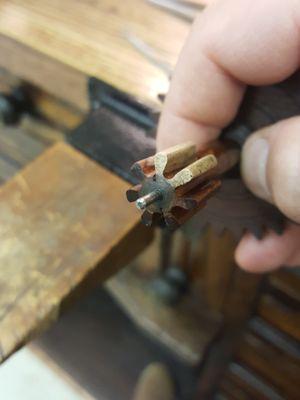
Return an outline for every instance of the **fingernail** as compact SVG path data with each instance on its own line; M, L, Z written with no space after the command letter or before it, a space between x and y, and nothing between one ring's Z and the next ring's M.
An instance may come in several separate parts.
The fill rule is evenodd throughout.
M268 187L267 178L267 165L269 150L269 146L268 141L262 138L251 138L245 145L243 150L242 157L242 174L247 185L256 195L268 201L272 200L270 191Z

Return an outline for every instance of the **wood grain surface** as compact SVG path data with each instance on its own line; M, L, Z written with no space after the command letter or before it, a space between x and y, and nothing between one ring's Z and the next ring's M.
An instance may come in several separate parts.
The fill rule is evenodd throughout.
M83 111L87 111L89 107L87 93L87 76L72 68L65 65L60 62L37 51L29 47L6 36L0 34L0 66L8 70L13 74L23 80L30 83L55 96L77 107Z
M108 281L105 286L136 325L144 331L151 337L173 353L181 362L192 367L199 365L203 360L207 349L216 336L221 326L221 319L207 309L197 294L192 292L189 296L185 296L180 303L173 307L160 300L157 293L153 288L154 284L153 279L144 277L139 272L135 261L131 268L128 268L117 275Z
M290 305L284 303L272 296L264 294L261 298L258 307L258 315L277 328L286 333L300 342L300 311L299 303L294 307L288 306Z
M300 363L297 359L283 352L274 346L268 345L258 337L247 333L244 338L237 356L238 360L244 363L262 377L277 389L284 399L298 400L299 396L299 385Z
M220 389L222 389L222 395L226 393L226 398L234 400L273 400L284 400L275 387L252 370L242 364L233 361L230 365L220 384Z
M151 237L151 232L138 223L139 217L133 208L127 207L124 193L128 185L118 178L64 143L58 143L46 151L0 188L0 361L4 360L14 351L25 343L34 335L49 325L69 302L116 272L121 267L125 265L144 247Z
M127 33L134 34L153 47L162 59L171 65L175 65L179 53L190 28L189 24L154 7L142 0L129 0L122 2L115 0L91 0L83 2L79 0L40 0L0 0L0 35L2 35L3 51L0 46L1 53L5 50L6 57L1 57L0 66L12 68L26 76L28 80L38 80L39 73L45 77L44 86L48 84L45 71L38 68L39 62L44 56L49 62L42 62L49 74L51 73L48 63L56 70L60 65L67 69L71 78L64 72L65 79L72 79L75 84L70 89L70 96L75 95L77 82L78 89L82 88L82 76L94 76L150 104L158 105L157 95L165 91L168 85L168 78L165 73L145 59L126 40ZM24 58L18 58L15 48L25 46ZM28 56L33 59L31 71L27 64L26 47L29 51ZM56 73L56 90L61 91L59 85L60 75ZM77 99L80 104L84 106L83 100ZM10 52L10 46L14 51Z

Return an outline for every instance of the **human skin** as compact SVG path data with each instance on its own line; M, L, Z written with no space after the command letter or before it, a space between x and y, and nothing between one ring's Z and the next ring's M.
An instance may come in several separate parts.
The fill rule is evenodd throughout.
M300 0L214 0L197 18L182 51L173 75L170 89L165 102L159 124L157 139L158 148L162 149L191 139L200 148L210 141L217 138L221 131L225 127L234 119L248 84L257 86L274 84L287 78L300 67ZM254 194L274 204L292 221L300 224L300 116L285 120L256 132L247 141L242 152L241 170L244 181ZM300 265L300 225L289 223L282 236L269 231L261 241L248 234L242 238L236 250L236 261L245 271L262 272L272 270L284 265L293 266Z

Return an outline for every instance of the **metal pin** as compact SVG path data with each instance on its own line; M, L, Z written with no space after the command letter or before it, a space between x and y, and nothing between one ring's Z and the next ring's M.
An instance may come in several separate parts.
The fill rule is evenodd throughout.
M137 199L135 203L137 208L142 211L144 210L150 205L159 200L161 200L162 196L162 194L160 190L155 190Z

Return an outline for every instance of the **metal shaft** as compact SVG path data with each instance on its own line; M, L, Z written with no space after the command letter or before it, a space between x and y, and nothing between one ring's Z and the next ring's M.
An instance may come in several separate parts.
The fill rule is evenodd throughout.
M146 209L148 206L161 199L162 198L162 194L160 190L155 190L145 195L136 200L136 204L135 202L137 208L142 211Z

